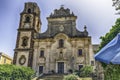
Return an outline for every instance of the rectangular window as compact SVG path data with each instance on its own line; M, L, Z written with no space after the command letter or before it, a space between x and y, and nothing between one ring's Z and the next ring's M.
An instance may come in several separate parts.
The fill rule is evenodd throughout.
M0 61L1 59L1 54L0 56Z
M83 65L79 65L78 68L79 66L79 70L80 72L81 68L83 68Z
M4 58L4 63L6 63L6 58Z
M81 56L82 54L82 49L78 49L78 56Z
M41 50L40 53L40 57L44 57L44 50Z
M64 41L65 40L61 39L59 41L59 48L63 48L64 46Z
M91 66L94 66L94 61L91 61Z

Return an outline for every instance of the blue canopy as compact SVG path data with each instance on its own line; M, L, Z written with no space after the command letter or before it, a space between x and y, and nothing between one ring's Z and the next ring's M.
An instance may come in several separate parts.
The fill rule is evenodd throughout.
M120 33L112 40L104 47L96 54L95 53L95 57L94 55L95 59L101 62L103 62L109 64L109 63L116 64L120 64Z

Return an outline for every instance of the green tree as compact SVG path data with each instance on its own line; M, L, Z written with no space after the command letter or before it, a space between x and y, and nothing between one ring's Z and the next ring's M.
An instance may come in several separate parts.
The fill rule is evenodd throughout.
M0 80L31 80L31 76L35 73L34 72L31 68L27 67L18 66L6 64L2 65L0 65Z
M112 0L113 2L113 6L117 7L116 8L116 10L119 10L120 8L120 0Z
M84 66L84 67L79 70L80 71L76 70L74 73L80 77L90 77L93 72L93 67L91 66Z
M112 0L113 2L113 6L115 6L115 8L118 12L119 15L120 13L120 0Z
M111 64L108 65L104 63L102 63L103 69L104 67L105 74L104 74L105 76L105 80L116 80L120 79L120 73L119 75L120 70L120 66L119 65L115 65ZM100 50L108 43L119 33L120 33L120 19L119 17L116 21L115 25L111 27L113 28L111 29L110 30L107 34L106 32L106 35L101 37L102 42L101 43L99 49Z
M117 21L116 20L114 27L113 25L111 30L110 28L110 30L107 34L106 32L106 35L101 37L100 39L102 40L100 45L100 49L99 50L102 48L108 43L119 33L120 33L120 18L118 18Z

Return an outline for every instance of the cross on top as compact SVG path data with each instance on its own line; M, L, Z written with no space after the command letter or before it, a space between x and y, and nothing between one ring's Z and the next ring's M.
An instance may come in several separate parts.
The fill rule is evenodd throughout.
M63 3L61 6L62 7L64 7Z

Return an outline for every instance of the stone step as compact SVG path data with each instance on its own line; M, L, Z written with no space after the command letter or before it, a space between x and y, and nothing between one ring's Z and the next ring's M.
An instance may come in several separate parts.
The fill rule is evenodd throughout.
M63 78L44 78L42 79L38 79L41 80L63 80Z
M38 80L63 80L63 76L65 75L47 75L43 77Z
M36 80L38 78L36 77L31 80Z

